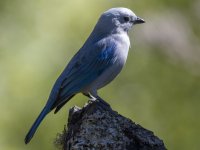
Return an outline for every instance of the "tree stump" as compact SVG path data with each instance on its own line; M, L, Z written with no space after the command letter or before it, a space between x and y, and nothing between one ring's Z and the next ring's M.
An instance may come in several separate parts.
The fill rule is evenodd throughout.
M77 107L75 106L69 110L69 114L67 128L63 132L63 133L58 135L55 144L64 150L166 150L163 141L154 135L153 132L148 130L133 122L129 119L123 116L112 110L110 106L104 104L100 101L96 100L94 101L90 101L82 108Z

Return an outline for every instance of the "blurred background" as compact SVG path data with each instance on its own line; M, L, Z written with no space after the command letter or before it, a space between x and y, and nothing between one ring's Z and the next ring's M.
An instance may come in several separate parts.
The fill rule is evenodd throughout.
M41 0L35 1L17 0L13 1L9 0L0 0L0 103L0 150L33 150L38 149L47 150L52 150L56 149L53 143L57 133L62 131L66 122L69 108L75 105L82 107L88 99L80 94L75 97L56 115L50 113L42 123L34 137L29 145L25 145L23 140L33 122L45 104L51 89L55 81L71 58L82 45L92 30L102 12L112 7L117 7L121 6L130 8L139 16L145 19L146 23L135 27L129 34L131 41L131 47L127 64L122 72L115 81L98 92L118 112L152 131L163 140L167 148L173 150L197 150L200 146L200 121L199 117L200 109L200 11L200 0L152 0L151 2L146 0L140 1L127 0L123 1L109 0Z

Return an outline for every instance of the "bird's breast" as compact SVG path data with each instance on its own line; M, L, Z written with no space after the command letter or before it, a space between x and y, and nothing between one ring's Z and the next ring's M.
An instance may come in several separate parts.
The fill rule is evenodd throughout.
M123 34L116 35L115 40L117 47L116 45L116 50L115 52L118 59L118 63L121 63L121 65L124 65L126 61L127 58L130 45L130 41L128 35L125 33Z
M96 80L86 89L99 89L103 87L112 81L121 71L126 61L128 54L130 43L128 36L129 35L117 35L112 37L112 41L115 46L113 58L114 62L113 60L112 66L111 64Z

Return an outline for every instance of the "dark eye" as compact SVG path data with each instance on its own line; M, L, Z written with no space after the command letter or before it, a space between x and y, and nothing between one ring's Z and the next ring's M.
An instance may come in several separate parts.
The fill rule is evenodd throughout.
M129 22L130 20L131 19L127 16L125 16L124 19L125 22Z

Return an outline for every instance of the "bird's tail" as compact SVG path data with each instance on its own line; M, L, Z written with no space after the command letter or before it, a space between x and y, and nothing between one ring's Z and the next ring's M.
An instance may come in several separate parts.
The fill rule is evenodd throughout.
M35 121L31 128L26 136L24 142L25 140L25 144L28 144L32 138L36 131L41 122L48 113L50 111L45 107L44 107L37 119Z

